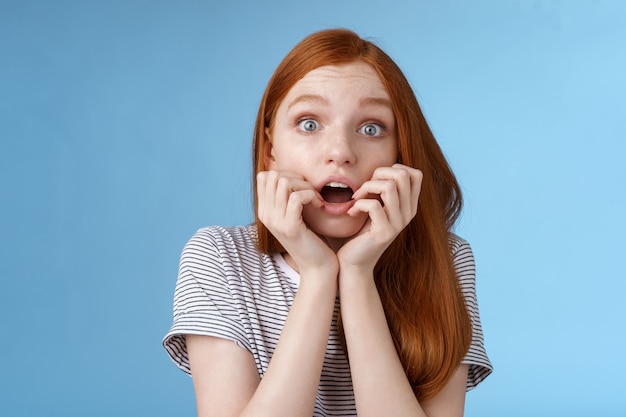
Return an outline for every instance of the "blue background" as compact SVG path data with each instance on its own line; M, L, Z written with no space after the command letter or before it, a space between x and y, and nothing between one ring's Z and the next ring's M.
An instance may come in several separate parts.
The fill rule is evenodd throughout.
M621 267L626 241L626 163L626 3L618 0L544 1L485 0L300 2L290 1L24 1L0 0L0 398L0 416L190 416L196 413L191 379L174 367L160 343L171 322L171 305L180 251L194 230L209 224L235 225L251 221L250 148L255 111L269 76L282 57L305 35L320 29L342 25L374 39L398 62L413 85L427 117L465 191L466 207L457 231L472 243L478 266L478 292L487 347L496 372L467 397L467 416L626 416L625 274Z

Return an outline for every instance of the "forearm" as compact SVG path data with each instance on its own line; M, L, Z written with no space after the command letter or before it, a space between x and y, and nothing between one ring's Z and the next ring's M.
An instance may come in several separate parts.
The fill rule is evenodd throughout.
M245 416L308 416L312 415L325 354L337 291L336 278L328 279L317 276L307 276L305 272L301 277L301 284L290 311L276 348L265 375L246 409Z
M387 323L381 301L372 276L360 276L355 272L342 272L339 282L342 320L346 341L357 409L359 417L380 416L409 416L413 417L425 415L413 392L396 351Z

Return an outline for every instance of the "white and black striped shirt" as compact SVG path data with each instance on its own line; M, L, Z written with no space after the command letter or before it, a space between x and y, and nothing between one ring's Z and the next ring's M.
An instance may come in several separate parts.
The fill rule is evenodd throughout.
M211 227L201 229L189 240L182 253L178 279L174 296L174 322L162 343L175 364L185 372L190 373L185 341L185 334L205 335L228 339L252 353L260 376L265 374L299 285L299 276L284 260L280 254L268 255L257 251L255 226ZM356 416L349 365L342 349L336 325L339 303L337 299L315 407L314 416ZM469 365L468 390L473 388L491 373L492 367L485 352L475 289L475 270L473 254L467 242L451 234L451 246L454 262L472 322L473 336L471 346L463 362Z

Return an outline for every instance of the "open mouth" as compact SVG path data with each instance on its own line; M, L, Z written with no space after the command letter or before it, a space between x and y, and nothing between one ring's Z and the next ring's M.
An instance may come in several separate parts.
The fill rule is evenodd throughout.
M351 201L354 191L347 185L342 183L336 182L330 182L321 189L320 193L323 199L327 202L332 204L341 203L345 203Z

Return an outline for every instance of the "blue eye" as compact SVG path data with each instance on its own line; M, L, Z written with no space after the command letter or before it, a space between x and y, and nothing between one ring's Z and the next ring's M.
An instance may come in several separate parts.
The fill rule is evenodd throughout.
M361 133L367 136L374 137L382 136L384 129L381 125L374 123L368 123L359 129L360 133Z
M302 131L307 132L313 132L317 130L319 126L317 122L315 120L311 119L305 119L298 122L298 126Z

